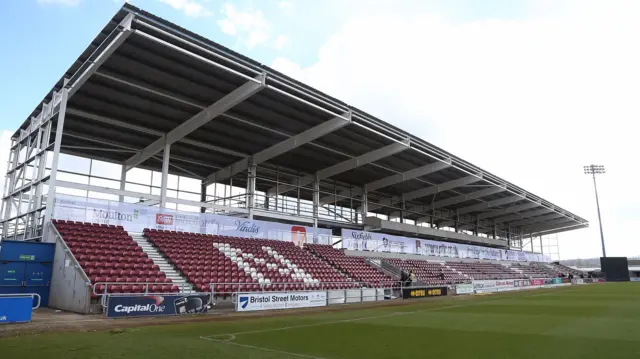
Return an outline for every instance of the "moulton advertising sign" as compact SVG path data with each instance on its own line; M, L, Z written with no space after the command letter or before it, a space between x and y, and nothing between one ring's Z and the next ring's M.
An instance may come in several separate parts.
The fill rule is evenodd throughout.
M75 221L123 226L127 231L142 232L145 228L163 230L252 238L259 238L276 240L291 241L300 246L305 243L328 244L332 243L332 230L274 222L254 220L206 213L186 212L181 212L147 206L104 200L92 199L59 194L56 197L53 219Z

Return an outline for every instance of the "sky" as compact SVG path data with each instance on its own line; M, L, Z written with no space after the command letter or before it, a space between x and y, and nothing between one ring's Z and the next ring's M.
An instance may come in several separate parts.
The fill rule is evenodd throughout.
M640 30L640 1L537 0L267 0L225 1L203 0L131 0L133 4L279 70L420 137L590 221L590 228L559 234L561 258L597 257L601 250L592 178L583 175L583 164L603 164L608 172L597 180L608 255L640 256L640 195L634 186L640 170L633 162L640 153L638 133L640 129L640 42L636 41ZM9 137L124 2L119 0L0 0L0 76L3 85L0 89L0 164L5 165Z

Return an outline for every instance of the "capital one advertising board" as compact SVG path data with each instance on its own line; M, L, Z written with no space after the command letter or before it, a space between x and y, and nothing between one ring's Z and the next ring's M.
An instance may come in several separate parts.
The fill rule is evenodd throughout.
M327 306L327 292L323 291L317 291L315 292L294 292L272 293L242 293L237 295L236 311L240 312L257 311L285 309L316 307Z
M116 225L122 225L127 231L141 232L146 228L164 230L252 238L260 238L276 240L291 241L300 246L305 243L328 244L332 243L332 230L265 221L253 220L206 213L182 212L114 201L91 199L59 194L56 198L53 219Z
M108 298L106 314L110 318L132 317L177 315L206 313L210 302L210 294L175 295L130 296L111 296Z
M549 258L540 254L470 245L398 236L388 235L383 233L362 231L346 229L342 229L342 248L353 250L380 252L400 253L455 258L482 259L492 260L515 261L536 261L538 262L549 261Z

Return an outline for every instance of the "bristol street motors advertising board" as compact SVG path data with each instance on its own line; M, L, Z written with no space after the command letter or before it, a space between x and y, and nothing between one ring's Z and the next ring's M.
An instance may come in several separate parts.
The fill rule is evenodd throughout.
M315 307L327 306L327 294L322 290L317 292L302 292L280 293L259 294L251 293L244 293L238 294L236 307L236 311L240 312L270 310Z

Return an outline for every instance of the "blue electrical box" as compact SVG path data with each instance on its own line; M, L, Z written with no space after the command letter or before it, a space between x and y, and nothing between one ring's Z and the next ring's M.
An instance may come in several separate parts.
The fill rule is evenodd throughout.
M55 250L55 244L51 243L42 243L4 240L0 242L0 294L15 294L36 293L40 295L41 299L41 306L47 306L48 304L50 283L52 274L52 267ZM38 301L33 298L33 306Z

